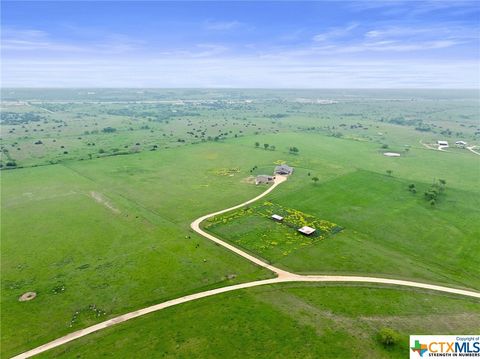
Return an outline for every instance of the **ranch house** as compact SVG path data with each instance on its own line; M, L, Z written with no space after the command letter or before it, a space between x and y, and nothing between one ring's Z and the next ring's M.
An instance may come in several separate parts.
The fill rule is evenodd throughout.
M289 175L293 173L294 169L294 168L289 166L285 164L277 166L276 165L274 172L276 174L285 175Z

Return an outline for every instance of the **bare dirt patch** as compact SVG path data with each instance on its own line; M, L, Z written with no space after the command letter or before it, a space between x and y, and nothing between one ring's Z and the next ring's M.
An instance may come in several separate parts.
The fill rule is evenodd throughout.
M121 212L111 204L102 194L97 192L91 191L90 194L93 199L99 203L102 204L113 212L118 214Z
M247 177L241 180L242 183L253 184L255 184L255 178L254 176L251 176Z
M36 292L26 292L20 296L18 300L22 302L27 301L33 300L36 296L37 295Z

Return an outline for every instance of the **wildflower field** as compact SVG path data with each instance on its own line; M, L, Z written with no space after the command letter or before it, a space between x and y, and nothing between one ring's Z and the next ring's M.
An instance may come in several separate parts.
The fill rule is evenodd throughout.
M324 220L295 209L285 207L270 201L265 202L211 218L204 224L204 228L225 238L230 239L236 244L246 249L259 254L270 260L280 256L286 256L299 248L311 245L327 238L336 233L340 232L343 228L334 223ZM303 226L308 226L316 229L316 232L308 237L296 231ZM271 217L274 213L285 218L280 222L274 221Z

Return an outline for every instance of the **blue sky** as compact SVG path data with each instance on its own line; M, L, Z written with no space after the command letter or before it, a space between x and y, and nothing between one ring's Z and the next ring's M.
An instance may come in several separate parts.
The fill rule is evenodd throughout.
M59 87L222 87L267 88L469 88L479 87L479 30L480 8L476 1L427 1L243 2L187 2L67 1L45 2L2 1L2 86Z

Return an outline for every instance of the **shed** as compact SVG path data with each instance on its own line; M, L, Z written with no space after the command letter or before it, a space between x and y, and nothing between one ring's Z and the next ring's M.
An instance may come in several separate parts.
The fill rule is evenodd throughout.
M316 231L317 230L313 228L308 226L306 226L299 228L298 231L303 234L308 235L310 235Z
M282 221L284 218L282 216L275 214L274 213L271 217L273 220L278 221Z
M447 141L445 141L439 140L438 142L437 140L437 145L441 147L448 147L449 145Z
M274 182L275 177L267 175L258 175L255 180L255 183L256 185L261 184L265 184Z

